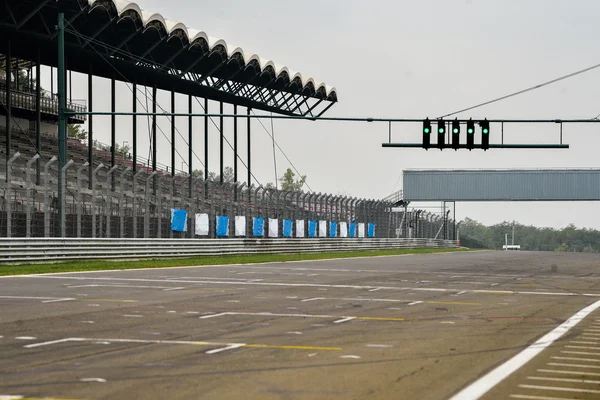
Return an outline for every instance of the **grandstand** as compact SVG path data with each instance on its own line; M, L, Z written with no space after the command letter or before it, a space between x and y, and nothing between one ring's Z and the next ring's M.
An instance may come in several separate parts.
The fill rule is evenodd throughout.
M157 115L151 118L151 142L148 160L139 157L138 130L134 115L132 152L118 153L119 133L113 115L110 130L111 144L98 146L94 122L92 96L94 75L111 80L111 108L115 111L115 81L132 84L132 107L135 112L138 102L138 85L150 91L152 112L158 111L157 90L188 96L190 105L196 99L206 112L217 104L222 113L224 103L234 105L235 120L246 118L236 110L243 106L248 116L255 110L291 115L318 117L328 111L338 100L336 89L307 76L188 27L183 24L140 9L137 4L121 0L65 0L57 2L41 2L34 0L5 0L8 13L0 18L0 115L0 174L2 178L0 235L11 237L111 237L116 238L195 237L195 214L207 213L212 225L208 236L214 237L216 216L245 216L249 233L253 217L277 218L281 227L283 219L341 221L376 224L375 237L434 237L441 224L431 216L423 216L420 212L393 208L397 202L360 199L317 193L287 192L264 188L253 181L251 169L251 119L247 118L248 152L246 159L248 178L245 183L224 181L224 124L221 116L217 124L220 134L219 172L217 182L193 176L194 169L191 144L195 140L193 125L199 117L186 119L189 126L187 171L177 171L175 160L175 117L171 118L170 165L161 165L157 160ZM88 140L66 139L66 158L61 160L59 97L52 86L48 94L41 87L41 66L51 67L52 74L59 65L57 32L47 27L55 27L60 12L66 21L64 46L67 74L75 72L88 75L88 98L85 104L73 101L69 90L63 91L69 113L65 122L72 124L88 123ZM189 210L187 233L172 232L170 224L172 208ZM204 177L209 177L208 117L203 116ZM234 168L236 177L241 156L234 147ZM62 190L59 186L61 165L65 172ZM172 99L171 112L177 111ZM233 134L238 135L236 122Z

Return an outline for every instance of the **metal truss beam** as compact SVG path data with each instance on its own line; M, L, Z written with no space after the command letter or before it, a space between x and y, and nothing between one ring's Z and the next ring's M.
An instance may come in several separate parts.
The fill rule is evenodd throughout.
M16 29L18 30L22 28L25 23L26 23L36 14L50 1L48 0L43 0L38 6L33 9L16 25Z

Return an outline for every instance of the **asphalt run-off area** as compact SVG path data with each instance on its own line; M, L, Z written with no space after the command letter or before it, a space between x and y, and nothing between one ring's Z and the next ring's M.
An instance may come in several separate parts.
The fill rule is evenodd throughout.
M77 399L325 399L600 399L600 255L581 253L471 252L247 265L232 265L37 275L0 278L0 399L30 398Z

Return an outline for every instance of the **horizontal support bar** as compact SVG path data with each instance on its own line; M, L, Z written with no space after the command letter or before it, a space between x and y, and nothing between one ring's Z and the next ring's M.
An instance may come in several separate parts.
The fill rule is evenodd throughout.
M489 149L568 149L570 145L566 144L490 144ZM422 143L382 143L382 147L387 148L423 148ZM472 149L482 149L482 144L475 144ZM453 150L452 145L446 145L443 149ZM428 149L435 150L440 149L434 144ZM461 149L467 149L467 144L462 144L458 147Z
M358 117L313 117L297 115L292 116L288 115L245 115L244 118L263 119L287 119L333 121L360 122L383 122L387 123L392 122L400 123L417 122L421 123L425 119L409 118L380 118ZM209 114L201 113L179 113L161 112L157 113L147 112L107 112L103 111L91 112L80 112L66 111L65 115L88 115L109 116L113 115L120 116L150 116L169 117L173 116L178 117L226 117L230 118L239 117L234 114L225 114L213 113ZM486 120L491 123L586 123L600 123L600 119L503 119L498 119L496 120ZM469 120L457 120L461 123L465 123ZM456 120L443 120L449 122ZM472 120L478 122L481 120ZM434 122L437 120L430 120Z

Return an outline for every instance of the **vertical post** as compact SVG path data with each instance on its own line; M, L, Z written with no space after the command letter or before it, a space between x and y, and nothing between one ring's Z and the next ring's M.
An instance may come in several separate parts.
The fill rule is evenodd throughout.
M209 135L208 131L209 125L208 120L208 116L205 115L204 120L204 156L205 168L204 179L208 181L209 175ZM209 109L208 108L208 100L206 97L204 100L204 108L205 114L208 114Z
M61 172L66 164L66 120L65 116L66 100L66 89L65 82L66 78L65 59L64 26L64 13L59 10L58 17L58 133L59 149L58 200L58 214L59 226L63 226L65 222L63 204L64 188L63 175Z
M11 200L12 180L12 165L21 154L17 151L14 156L10 158L7 162L6 179L7 180L5 194L6 225L6 237L9 238L12 236L12 205Z
M88 117L88 162L90 166L88 173L88 189L92 191L93 173L93 115L90 114ZM88 80L88 110L93 113L93 82L92 63L89 67Z
M12 115L12 65L11 46L11 42L12 41L8 40L7 45L7 52L5 61L6 63L5 69L6 73L7 88L6 89L6 107L7 111L6 118L6 129L7 133L6 144L6 159L7 171L8 169L8 161L10 157L11 151Z
M115 166L116 162L115 158L116 154L116 116L114 113L116 112L116 82L114 76L111 80L111 111L113 114L111 114L111 168ZM115 176L111 174L111 184L110 186L112 191L115 191Z
M40 185L41 173L41 161L39 157L41 149L41 64L41 50L38 48L36 56L36 153L38 156L36 159L36 185Z
M132 117L132 129L133 133L132 144L132 155L133 157L132 162L132 166L133 174L135 174L137 170L137 117L135 114L137 111L137 84L134 82L132 86L133 99L132 100L132 111L134 114Z
M153 111L152 120L152 171L156 172L157 137L157 117L156 113L157 109L157 89L155 84L152 91L152 113ZM154 178L153 187L153 193L156 194L156 178ZM145 194L148 195L148 193Z
M224 120L223 116L224 110L224 105L222 101L220 103L220 114L221 114L219 118L220 142L220 183L222 184L224 181Z
M234 105L233 111L234 115L234 146L233 144L234 150L234 177L233 182L236 183L238 182L238 126L237 109L237 105Z
M188 118L188 164L189 186L189 196L191 199L193 191L192 189L193 175L192 177L193 169L193 118L191 114L193 113L193 99L192 95L188 95L188 111L190 115Z
M63 202L59 206L63 213L62 217L60 221L60 237L65 239L66 235L66 231L65 204L65 197L63 191L63 196L59 200ZM65 190L67 185L66 180L66 172L69 167L74 163L72 159L70 159L59 172L60 175L62 175L62 179L65 185Z
M247 168L248 172L247 181L247 185L250 187L252 183L251 164L251 117L250 119L251 112L251 108L247 108L247 116L248 114L247 121Z
M33 192L33 185L31 181L30 170L31 166L34 162L38 161L39 165L40 153L36 153L27 163L26 175L27 187L27 197L29 200L26 209L26 237L31 237L31 215L33 211L35 199L35 196Z
M171 174L174 178L176 169L175 153L176 133L175 117L173 114L171 117ZM175 114L175 92L171 90L171 112Z

